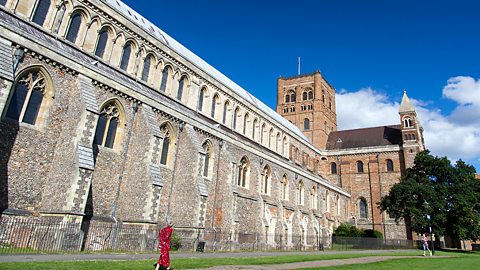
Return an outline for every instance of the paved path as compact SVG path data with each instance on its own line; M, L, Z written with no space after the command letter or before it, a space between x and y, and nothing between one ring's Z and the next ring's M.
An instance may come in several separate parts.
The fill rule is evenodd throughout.
M217 266L204 269L213 270L246 270L251 269L274 270L299 269L302 268L317 268L324 267L345 265L354 264L362 264L371 263L389 260L394 259L415 258L422 259L427 259L444 258L447 256L422 257L424 256L371 256L373 257L368 257L345 259L326 260L320 261L301 262L280 264L268 265L254 265L248 266L244 265L222 266Z
M102 260L154 260L158 259L158 253L152 254L88 254L82 253L80 254L24 254L18 255L4 254L0 255L0 262L30 262L53 261L79 261ZM368 253L383 254L412 251L421 254L421 251L417 250L356 250L352 251L333 251L299 252L221 252L215 253L211 252L201 253L171 253L171 259L180 258L229 258L273 256L317 254L319 255L332 254L357 254Z

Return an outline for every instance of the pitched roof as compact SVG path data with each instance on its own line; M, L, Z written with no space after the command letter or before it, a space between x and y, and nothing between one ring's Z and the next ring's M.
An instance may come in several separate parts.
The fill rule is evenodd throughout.
M401 125L392 125L388 126L383 126L349 130L330 132L327 142L326 150L333 150L353 148L368 147L378 146L397 145L401 144L402 140Z
M410 112L414 112L415 110L406 93L406 91L404 91L404 94L399 108L399 112L401 113Z

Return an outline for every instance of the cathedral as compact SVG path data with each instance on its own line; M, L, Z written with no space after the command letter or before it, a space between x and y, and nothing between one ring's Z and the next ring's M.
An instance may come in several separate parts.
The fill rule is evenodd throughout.
M347 222L362 228L379 230L388 239L412 239L406 224L398 224L376 207L379 200L412 164L414 156L424 148L422 129L414 109L405 92L400 106L398 125L338 131L335 107L335 90L319 72L277 79L277 111L270 108L121 1L115 0L2 0L0 6L0 222L33 221L45 224L71 224L81 236L77 246L70 241L69 247L76 250L96 249L105 235L89 228L103 224L120 224L124 227L137 228L145 233L153 231L168 218L173 220L175 231L185 239L194 239L183 246L195 249L199 243L228 243L230 249L249 247L252 238L265 248L281 246L316 250L339 224ZM52 241L63 241L56 234Z

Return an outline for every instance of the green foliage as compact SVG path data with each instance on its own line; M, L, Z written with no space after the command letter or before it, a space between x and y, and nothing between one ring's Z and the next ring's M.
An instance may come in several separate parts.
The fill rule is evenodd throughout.
M181 242L181 238L174 232L173 232L171 237L171 241L170 246L172 251L176 251L182 246Z
M379 231L371 229L366 229L368 230L364 230L364 232L363 237L372 238L383 239L383 234Z
M346 223L342 223L341 225L337 227L334 231L335 236L344 237L360 237L363 235L363 231L359 229L352 225Z
M367 230L360 229L352 225L346 223L342 223L341 225L337 227L334 231L334 235L340 237L363 237L374 238L378 238L382 239L383 238L383 234L381 232L374 230L369 229Z
M446 157L441 158L432 156L427 150L416 155L414 166L408 169L401 181L392 187L389 194L382 199L379 206L380 210L385 211L398 222L403 219L410 228L419 233L427 232L430 225L434 234L441 235L447 235L460 240L475 240L480 238L480 182L474 178L475 168L459 160L453 166Z

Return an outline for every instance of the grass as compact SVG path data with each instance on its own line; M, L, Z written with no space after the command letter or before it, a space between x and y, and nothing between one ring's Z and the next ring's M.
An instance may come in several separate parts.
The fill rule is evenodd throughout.
M172 261L172 266L176 269L201 268L205 268L222 265L257 265L278 264L296 262L353 258L388 255L389 256L405 256L411 255L418 256L422 253L418 252L380 253L356 254L325 254L285 255L273 257L226 258L177 258ZM331 269L368 269L400 269L477 269L480 264L480 255L476 254L464 254L456 253L438 252L437 255L446 255L451 257L444 259L407 259L393 260L384 262L336 267ZM30 262L0 263L0 269L32 269L36 270L53 269L70 269L74 270L87 269L104 270L109 269L142 270L153 269L154 260L139 260L137 261L91 261L69 262ZM477 266L474 268L468 268L473 266Z
M338 266L334 267L328 267L328 269L335 270L359 270L363 269L374 270L409 270L413 269L432 270L444 270L455 269L470 270L479 269L480 261L480 255L476 254L455 256L447 258L421 259L423 258L400 259L396 259L380 262L373 263ZM310 270L315 269L327 269L325 268L305 268Z

